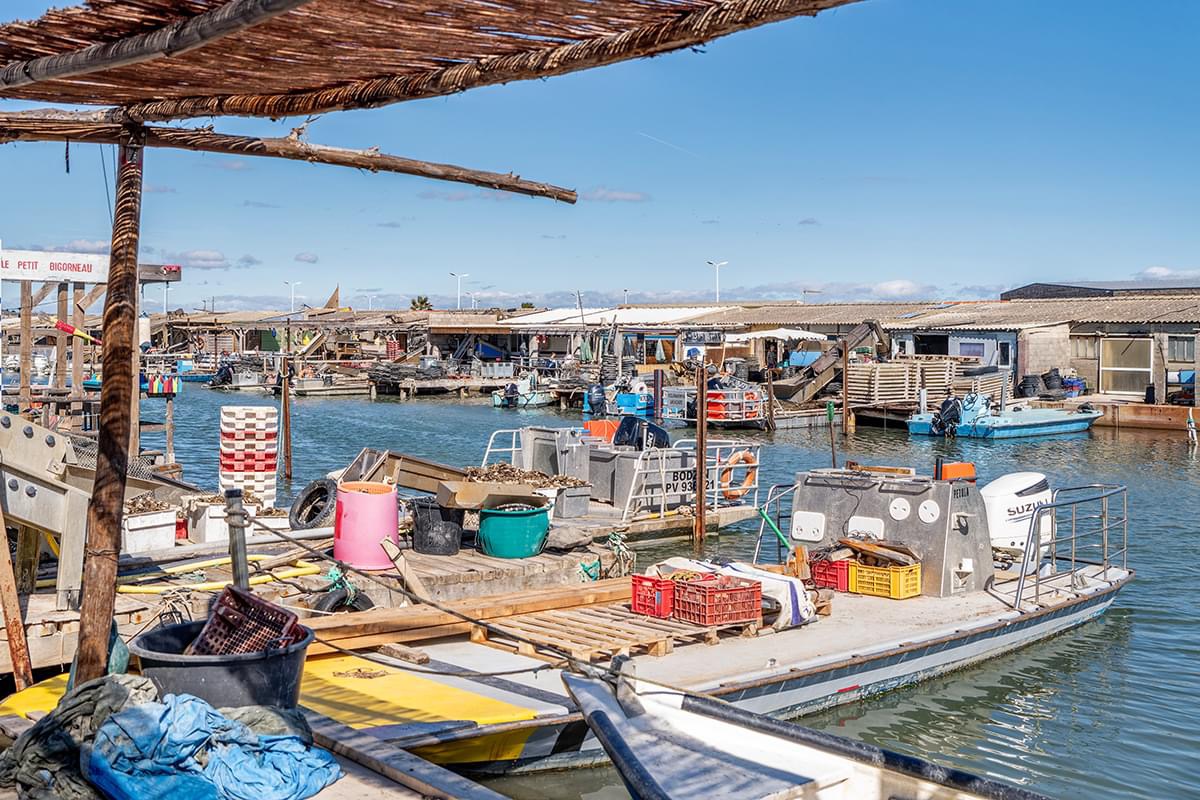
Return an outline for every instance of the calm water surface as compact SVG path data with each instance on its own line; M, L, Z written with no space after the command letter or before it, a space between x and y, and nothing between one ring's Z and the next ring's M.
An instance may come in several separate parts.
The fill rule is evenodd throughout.
M920 685L805 718L805 724L1018 783L1058 798L1200 798L1200 624L1196 618L1200 576L1200 536L1195 519L1200 508L1200 464L1181 434L1110 430L1038 440L1002 442L910 440L903 431L864 428L838 445L847 457L869 463L910 464L927 469L937 454L976 462L984 480L1009 472L1029 469L1046 472L1057 487L1105 481L1129 486L1131 565L1139 574L1103 619L1044 643ZM478 464L492 430L534 423L566 425L579 418L550 412L497 410L483 404L433 400L402 403L353 399L298 399L294 404L294 483L281 483L280 494L288 497L310 480L347 464L363 446L386 447L453 464ZM268 398L217 393L190 384L176 405L177 454L189 480L211 487L216 483L218 412L221 404L267 404ZM614 771L603 768L555 775L497 779L489 785L516 798L626 798ZM763 484L789 481L795 471L829 464L828 431L787 431L765 436ZM754 551L753 529L713 539L709 552L722 557L746 557ZM146 418L161 417L162 403L148 400L142 404ZM638 558L644 563L671 550L659 544Z

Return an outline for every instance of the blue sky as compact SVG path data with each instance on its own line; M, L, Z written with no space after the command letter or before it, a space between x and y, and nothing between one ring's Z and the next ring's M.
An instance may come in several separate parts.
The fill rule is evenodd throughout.
M199 307L202 297L217 296L217 308L286 306L288 279L315 305L340 282L344 304L406 305L413 294L430 295L441 308L454 302L452 271L467 272L481 305L564 304L578 288L589 306L629 295L641 301L711 299L713 275L705 260L724 260L721 298L796 298L802 288L824 290L808 300L992 297L1000 287L1053 278L1115 279L1200 274L1200 2L1181 0L1136 4L1111 0L866 0L858 5L730 36L704 48L538 82L526 82L375 110L323 115L308 127L309 140L502 171L579 189L578 205L482 192L462 185L288 162L153 150L147 153L142 260L183 262L186 278L171 295L171 307ZM0 178L7 191L0 237L8 246L103 247L110 234L99 146L72 146L70 175L64 174L62 145L23 144L0 146ZM226 119L215 124L225 132L284 135L299 122ZM48 3L8 0L0 18L36 17ZM0 101L3 110L30 106Z

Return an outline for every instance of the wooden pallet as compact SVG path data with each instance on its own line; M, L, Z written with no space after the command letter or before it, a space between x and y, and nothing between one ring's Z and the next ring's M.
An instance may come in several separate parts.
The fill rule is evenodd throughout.
M758 635L759 622L707 627L631 613L627 605L606 605L572 609L554 610L504 618L493 625L502 631L497 633L478 626L471 630L471 640L551 661L558 660L555 656L540 650L539 645L570 653L576 659L591 662L609 659L616 656L643 653L658 657L672 652L676 643L701 642L711 645L718 644L721 632L737 632L744 636ZM503 632L509 632L514 638L506 638Z

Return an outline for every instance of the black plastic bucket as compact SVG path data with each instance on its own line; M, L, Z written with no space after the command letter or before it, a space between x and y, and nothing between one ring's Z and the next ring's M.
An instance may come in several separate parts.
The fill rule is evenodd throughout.
M315 636L311 630L304 628L304 639L284 648L255 653L230 655L184 655L183 651L199 634L206 622L196 621L157 628L135 638L128 646L131 653L140 659L142 674L151 679L161 694L192 694L219 708L260 705L294 709L298 703L306 651Z

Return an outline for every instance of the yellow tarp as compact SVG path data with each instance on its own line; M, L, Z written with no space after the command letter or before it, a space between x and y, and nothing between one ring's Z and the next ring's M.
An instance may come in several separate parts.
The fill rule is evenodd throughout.
M65 692L69 675L62 674L33 685L26 689L8 696L0 705L0 715L5 716L13 715L25 717L32 712L48 712L54 709Z

